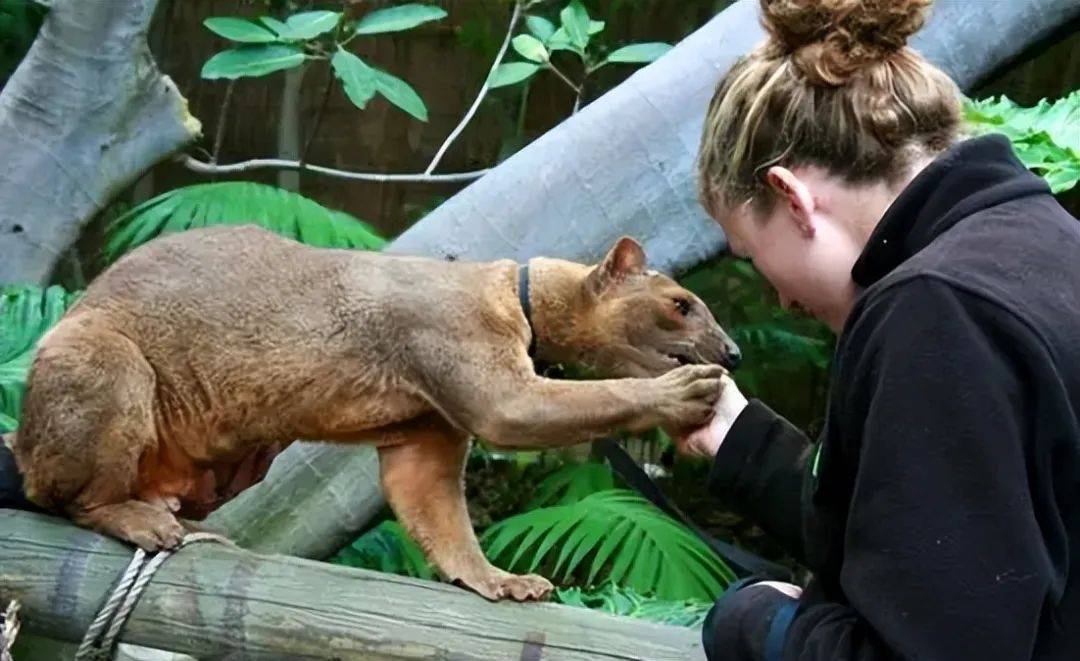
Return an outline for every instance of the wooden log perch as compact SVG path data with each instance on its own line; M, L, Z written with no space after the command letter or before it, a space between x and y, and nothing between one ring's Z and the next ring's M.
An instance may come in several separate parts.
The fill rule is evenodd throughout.
M168 559L154 576L121 633L124 642L187 653L199 658L292 659L543 659L643 659L668 661L704 658L698 630L668 626L554 604L491 603L453 586L282 556L260 555L210 542L191 545ZM132 556L131 547L52 517L0 509L0 602L18 598L25 631L67 641L79 641Z

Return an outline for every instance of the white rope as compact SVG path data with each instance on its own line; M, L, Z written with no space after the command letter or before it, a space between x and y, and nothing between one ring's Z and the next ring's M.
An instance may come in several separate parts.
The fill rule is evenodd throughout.
M74 657L74 661L110 661L113 657L119 634L146 587L159 567L172 555L191 543L213 541L236 547L231 541L219 535L208 533L189 533L176 548L162 551L150 556L141 548L137 550L114 590L89 627Z
M18 601L14 600L8 606L5 612L0 614L0 661L12 661L11 650L19 631L20 623L18 616L20 605Z

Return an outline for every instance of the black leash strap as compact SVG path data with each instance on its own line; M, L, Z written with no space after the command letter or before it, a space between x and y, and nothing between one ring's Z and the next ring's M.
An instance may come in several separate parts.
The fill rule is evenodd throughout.
M731 544L715 538L704 531L672 503L659 487L627 453L618 441L612 438L605 438L593 443L609 462L613 470L646 499L670 516L684 524L692 531L736 572L742 576L756 576L767 579L791 582L793 577L789 569Z

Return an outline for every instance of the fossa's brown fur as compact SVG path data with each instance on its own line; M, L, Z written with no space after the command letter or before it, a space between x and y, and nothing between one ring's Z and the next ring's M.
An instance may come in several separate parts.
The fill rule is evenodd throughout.
M518 269L514 262L468 263L307 247L253 227L218 227L159 238L125 256L90 285L80 302L42 339L29 378L22 419L13 446L31 500L45 507L66 512L77 523L152 550L177 545L184 532L176 516L199 510L216 477L268 445L300 438L378 445L384 491L396 514L442 573L489 598L541 599L552 587L542 576L514 576L491 566L481 554L468 517L463 492L463 470L470 434L512 448L565 446L616 430L705 423L719 391L720 366L678 364L723 362L737 351L699 299L665 276L644 270L644 255L636 242L623 238L596 268L540 257L531 261L531 302L540 358L589 363L612 380L558 381L537 377L527 351L531 331L518 299Z

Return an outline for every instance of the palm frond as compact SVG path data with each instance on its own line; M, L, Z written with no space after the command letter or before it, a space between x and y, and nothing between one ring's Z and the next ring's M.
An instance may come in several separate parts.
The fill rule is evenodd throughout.
M734 578L734 574L715 554L687 529L632 492L616 489L591 494L574 503L537 509L510 518L489 527L481 541L489 558L497 565L509 571L541 571L554 580L562 572L562 584L575 580L586 587L608 581L665 599L714 599Z
M619 586L609 582L594 590L586 590L576 587L555 589L555 600L566 605L592 609L616 615L643 619L676 626L691 627L700 627L713 604L712 601L691 599L683 600L669 600L641 594L632 588Z
M118 218L108 227L102 254L108 264L130 250L160 235L206 226L229 224L256 224L268 230L312 246L372 250L382 249L386 241L368 225L346 213L328 209L301 195L271 186L249 182L222 182L181 187L140 204Z
M342 549L330 559L332 563L425 579L433 579L435 574L422 550L397 521L386 520L362 535L350 545Z
M566 465L545 477L536 487L527 509L531 509L551 505L564 505L574 503L591 494L615 488L614 476L606 464L591 461Z
M68 292L57 285L44 289L30 285L9 285L0 288L0 432L10 431L16 425L20 415L27 375L38 339L61 318L67 309L75 303L81 292Z

